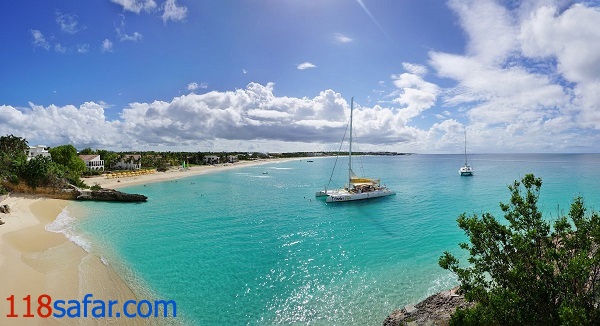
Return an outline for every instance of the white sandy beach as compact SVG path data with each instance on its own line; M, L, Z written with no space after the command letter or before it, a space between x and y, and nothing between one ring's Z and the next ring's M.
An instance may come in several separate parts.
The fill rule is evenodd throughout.
M98 256L88 253L80 247L66 238L63 234L50 232L45 229L46 225L54 221L69 201L13 193L10 197L1 201L0 205L7 204L12 212L0 215L5 224L0 226L0 301L0 325L104 324L125 322L129 324L141 324L150 320L135 320L85 319L22 317L26 312L24 297L31 295L32 312L37 308L37 297L43 294L49 294L54 301L60 299L67 301L73 299L81 301L84 295L88 293L93 294L94 299L125 301L131 299L135 300L136 296L122 279L111 267L103 264ZM105 188L114 188L176 179L242 167L304 159L307 158L293 158L289 159L274 159L213 166L196 166L183 170L175 170L131 177L109 179L104 176L84 179L87 185L98 184ZM10 303L5 299L14 294L16 318L8 318Z
M172 169L165 172L159 172L131 177L113 178L108 178L105 176L100 176L82 179L87 185L92 186L96 184L104 188L108 188L113 189L128 186L144 184L155 182L173 180L198 175L245 167L261 165L271 163L279 163L298 160L305 160L313 158L291 158L269 159L250 161L242 161L234 163L229 163L214 165L193 166L185 169Z
M83 320L64 318L37 318L37 299L42 294L50 295L53 301L60 299L68 301L72 299L81 300L84 294L91 293L95 299L124 301L136 298L132 291L112 269L102 263L99 257L89 254L61 234L46 231L45 225L52 222L69 202L64 200L50 199L25 195L13 195L0 203L9 205L11 212L0 216L6 224L0 226L0 292L2 300L0 304L0 325L41 325L80 324ZM31 294L32 311L36 318L21 317L27 313L26 303L22 299ZM14 294L14 312L20 317L12 318L6 317L10 312L10 303L5 299ZM85 322L100 324L114 323L114 320L105 319Z

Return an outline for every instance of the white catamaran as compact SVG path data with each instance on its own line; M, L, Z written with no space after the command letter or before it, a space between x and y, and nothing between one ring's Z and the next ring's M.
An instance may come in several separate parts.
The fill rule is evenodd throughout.
M465 142L464 151L465 159L465 163L459 170L459 174L462 176L472 176L474 171L470 165L468 165L467 158L467 153L466 149L467 145L466 134L466 129L465 131Z
M326 196L326 202L340 202L353 201L374 198L394 195L395 192L380 184L380 180L359 177L352 171L352 130L353 108L353 98L351 99L350 118L349 126L350 132L348 157L349 161L348 166L348 185L341 189L328 190L327 187L323 190L317 192L315 197L322 197Z

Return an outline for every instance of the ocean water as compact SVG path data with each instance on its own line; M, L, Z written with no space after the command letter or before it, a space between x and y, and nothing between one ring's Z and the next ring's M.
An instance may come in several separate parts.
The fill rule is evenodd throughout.
M465 258L457 244L466 238L456 224L457 215L490 212L501 218L498 204L509 200L507 185L531 172L543 179L540 203L548 219L556 218L561 211L566 212L573 197L583 195L589 208L600 209L600 154L505 154L499 155L469 155L469 162L475 170L474 177L459 177L458 169L464 161L461 155L364 156L355 161L355 173L379 178L398 193L394 196L360 202L328 204L314 197L315 191L322 189L329 179L335 158L318 158L311 162L301 160L250 167L165 182L122 188L126 192L140 193L150 197L148 202L131 204L91 202L72 204L85 215L74 219L66 211L52 230L64 232L87 250L95 252L116 269L137 292L155 298L176 300L178 321L191 325L251 324L255 325L292 324L378 325L395 309L456 285L456 279L436 263L445 250ZM346 160L340 156L332 187L344 184Z

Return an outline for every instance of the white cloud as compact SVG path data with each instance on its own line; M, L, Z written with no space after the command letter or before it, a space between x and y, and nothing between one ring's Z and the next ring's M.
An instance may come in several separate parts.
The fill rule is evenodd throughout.
M79 26L76 15L67 14L61 13L58 9L55 13L56 17L56 23L60 26L62 31L70 34L74 34L81 30L86 28L83 26Z
M304 70L312 68L316 68L317 66L309 62L306 62L299 64L297 67L298 70Z
M341 43L348 43L353 41L352 38L351 38L339 33L335 33L334 35L336 42Z
M123 8L123 10L133 12L139 14L143 10L148 12L151 11L157 7L155 0L110 0L114 3L121 5Z
M194 91L198 89L199 87L197 83L195 82L191 82L193 83L189 83L187 87L187 90L192 91Z
M424 76L428 71L426 67L427 66L422 65L404 62L402 64L404 69L410 73L413 74L420 76Z
M38 30L32 30L29 32L31 32L33 39L33 44L35 47L39 47L43 48L47 50L50 49L50 45L46 40L43 34Z
M58 43L56 44L55 44L54 48L57 53L64 53L62 54L66 53L67 49L59 43Z
M89 52L89 44L78 44L76 47L76 49L77 53L81 54Z
M522 151L549 152L579 150L598 151L599 136L600 124L600 69L600 32L596 26L600 18L600 8L577 4L565 7L563 1L525 1L514 7L503 7L501 2L486 0L452 1L448 4L456 13L468 39L464 54L454 54L431 51L429 63L438 77L449 79L457 83L452 87L439 90L445 107L456 109L458 115L435 114L438 119L455 116L473 129L473 145L484 151ZM439 137L436 149L444 142Z
M168 20L177 21L182 21L186 19L187 13L187 7L183 6L179 6L176 4L176 0L166 0L164 4L163 3L163 7L164 13L163 11L162 19L165 24Z
M125 16L121 14L121 22L120 26L116 27L115 30L120 41L131 41L136 42L142 40L143 36L141 33L137 32L137 31L132 34L126 34L125 29Z
M132 41L136 42L141 40L143 37L143 35L142 34L138 32L134 32L133 34L129 35L124 33L119 35L120 37L120 41Z
M192 91L194 91L200 88L201 89L207 89L208 87L208 83L204 82L203 82L199 84L195 82L194 82L187 84L187 90Z
M105 39L102 43L101 50L103 52L112 52L113 50L113 43L109 39Z
M246 69L242 69L242 73L245 74L249 73L248 72Z
M408 73L404 73L399 75L392 75L393 83L398 89L398 91L392 93L393 96L398 96L392 101L404 106L400 111L400 115L404 121L408 121L422 114L422 112L434 106L440 90L437 85L427 82L417 75Z
M35 143L39 142L54 145L71 143L79 147L92 147L120 149L128 148L145 149L157 146L187 146L196 150L199 143L206 142L224 143L242 141L248 146L266 141L295 144L324 144L333 149L337 147L346 127L349 114L349 103L339 94L329 89L312 98L274 97L272 83L265 85L250 83L246 88L233 91L183 95L168 102L156 101L149 103L131 103L123 110L119 119L112 121L107 120L104 110L109 106L104 103L85 103L78 107L71 105L61 107L53 105L45 107L32 104L27 108L17 108L10 106L0 106L0 130L22 136ZM363 144L394 144L413 140L418 131L405 125L400 113L388 108L379 107L367 108L357 104L355 108L355 127ZM46 128L50 125L59 126L69 125L69 128Z
M450 0L449 5L460 17L460 23L467 35L469 40L467 47L467 55L478 58L479 61L491 64L496 64L502 62L515 48L517 44L516 36L518 35L518 29L514 18L509 11L494 0Z

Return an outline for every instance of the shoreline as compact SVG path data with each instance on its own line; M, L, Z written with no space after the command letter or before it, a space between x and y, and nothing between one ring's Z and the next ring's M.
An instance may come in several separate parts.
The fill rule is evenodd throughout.
M202 165L194 166L184 169L171 169L164 172L157 172L150 174L112 179L108 179L105 175L81 179L89 186L93 186L97 184L103 188L115 189L124 187L151 183L174 180L194 176L225 171L239 168L257 166L273 163L281 163L300 160L311 160L321 157L294 157L292 158L263 159L252 161L241 161L234 163L226 163L215 165Z
M69 206L70 200L48 198L41 195L14 193L0 201L1 205L7 204L11 210L9 214L0 214L0 217L5 224L0 226L0 294L4 299L14 295L15 309L18 318L7 318L8 300L3 304L0 316L0 324L23 325L39 324L43 325L74 324L89 322L104 324L119 322L117 318L41 318L37 316L33 318L20 317L27 313L25 303L22 299L30 294L33 308L37 307L36 302L39 295L48 294L53 300L81 300L85 294L92 294L94 300L118 300L122 303L128 300L140 300L122 275L120 275L110 266L103 263L100 256L87 252L64 234L46 230L46 225L54 222L64 209ZM194 166L184 170L172 170L145 175L115 179L109 179L104 176L82 179L90 186L97 184L105 188L118 188L136 185L180 179L187 177L273 163L279 163L315 158L289 158L271 159L205 166ZM144 324L148 319L127 319L128 324Z
M53 301L60 300L81 300L85 294L92 294L94 299L124 301L137 299L133 291L111 267L103 264L100 257L89 253L67 238L64 234L47 231L45 226L53 222L70 201L31 195L15 194L5 199L0 203L10 205L11 212L1 216L5 224L0 227L0 293L4 299L14 294L14 313L20 317L8 319L9 303L5 301L0 318L0 324L23 325L40 324L44 325L79 324L82 318L41 318L34 312L35 318L22 318L27 312L25 303L22 298L31 295L32 309L37 307L37 298L43 294L49 295ZM103 324L117 322L115 318L93 319L95 323ZM140 324L140 320L131 319L132 324Z

